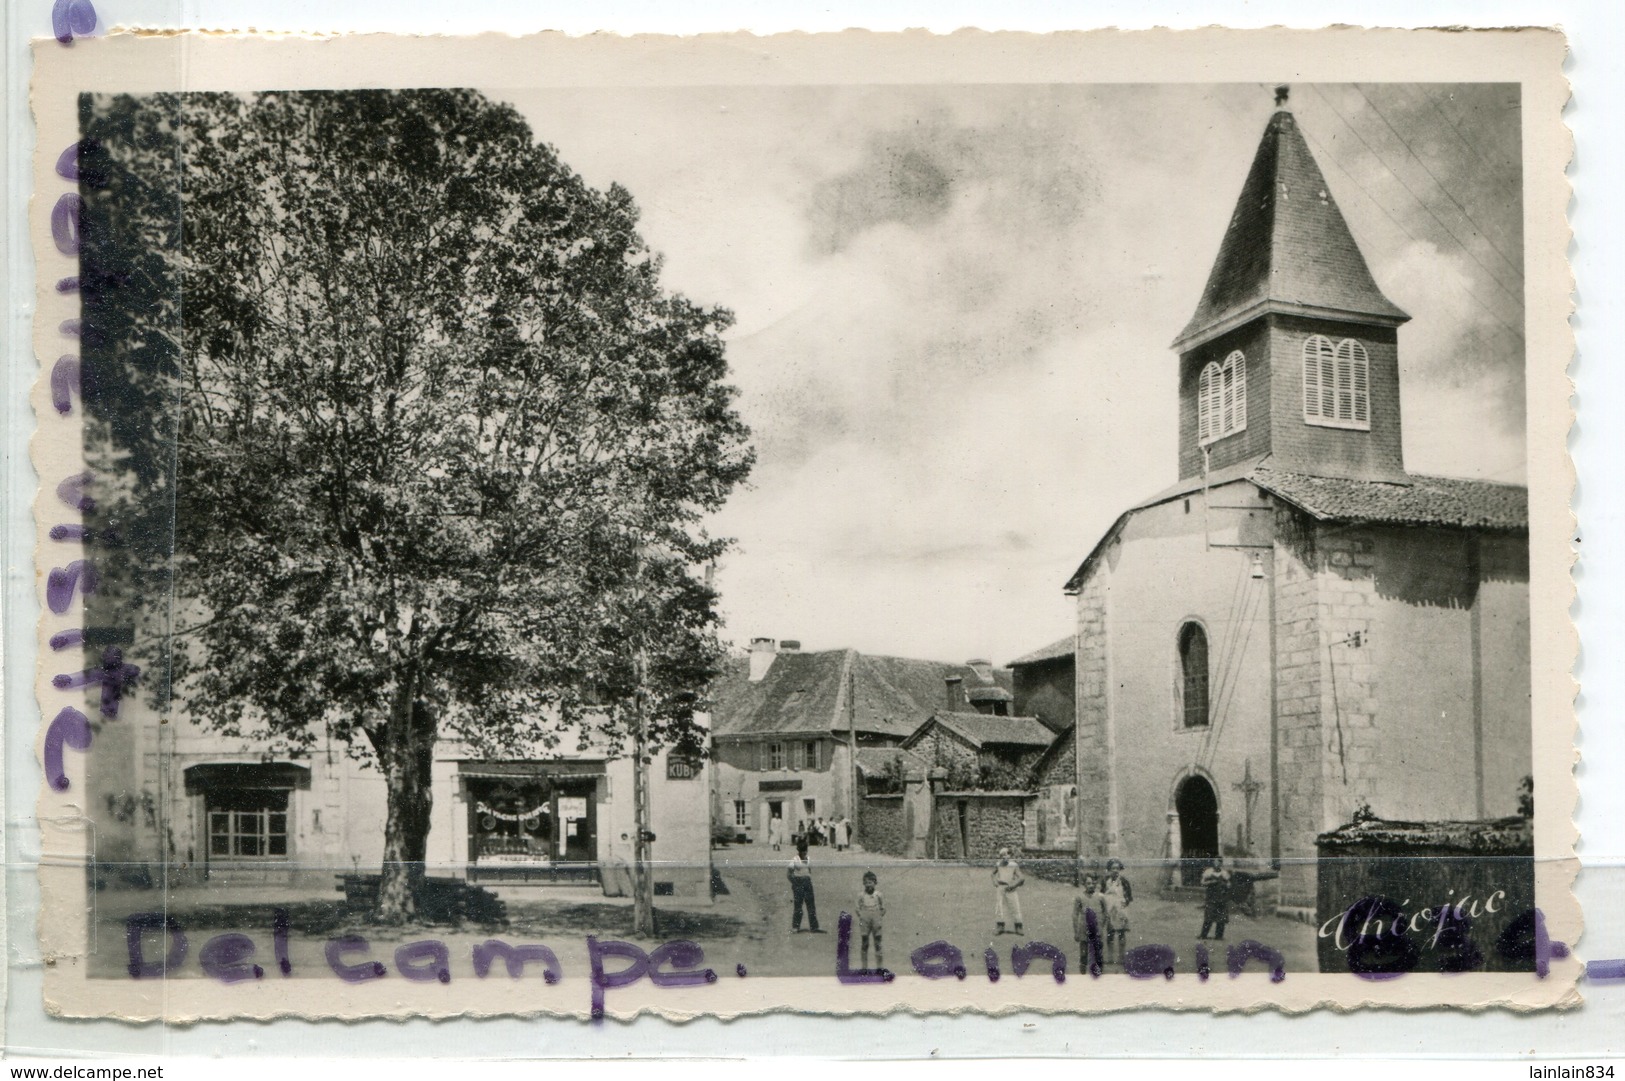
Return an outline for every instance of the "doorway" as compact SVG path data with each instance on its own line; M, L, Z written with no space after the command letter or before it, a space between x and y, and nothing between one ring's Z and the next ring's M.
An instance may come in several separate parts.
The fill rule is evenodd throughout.
M1179 822L1181 883L1186 886L1200 886L1202 870L1219 854L1219 826L1218 803L1213 787L1203 776L1191 775L1181 782L1176 792L1175 807Z

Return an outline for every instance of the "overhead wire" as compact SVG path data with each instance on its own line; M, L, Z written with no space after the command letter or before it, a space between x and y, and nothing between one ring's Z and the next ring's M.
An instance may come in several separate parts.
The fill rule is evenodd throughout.
M1523 271L1499 246L1489 232L1480 225L1433 171L1424 158L1418 154L1405 137L1401 135L1388 118L1358 83L1352 86L1392 134L1418 164L1473 229L1501 258L1521 282L1523 278Z
M1321 152L1323 158L1328 161L1365 196L1370 203L1397 228L1415 243L1420 244L1424 243L1414 232L1390 212L1380 199L1355 177L1336 157L1327 146L1307 130L1300 127L1306 136ZM1479 296L1471 287L1449 279L1443 279L1451 282L1454 287L1481 308L1496 324L1522 342L1525 336L1522 328L1509 322L1501 316L1497 310ZM1463 254L1475 258L1463 248ZM1386 162L1373 152L1386 167ZM1514 298L1520 306L1522 302Z
M1486 170L1493 172L1497 171L1497 166L1486 159L1479 151L1476 145L1472 141L1467 139L1455 122L1447 115L1435 99L1422 90L1417 89L1417 94L1429 105L1445 124L1456 136L1463 146Z
M1473 253L1467 245L1416 192L1405 179L1360 132L1329 97L1316 86L1311 84L1311 88L1364 147L1384 166L1386 170L1428 216L1456 242L1462 252L1466 255L1510 298L1521 306L1523 302L1522 292L1511 289Z
M1221 690L1213 711L1213 724L1204 743L1203 754L1205 768L1211 768L1223 727L1229 715L1229 708L1239 681L1263 593L1261 589L1248 591L1244 598L1244 607L1240 616L1241 630L1237 647L1232 650ZM1250 581L1250 568L1243 564L1243 582Z
M1230 667L1230 662L1239 638L1241 617L1248 601L1246 586L1248 580L1245 566L1243 566L1235 584L1216 653L1209 659L1217 663L1210 666L1219 678L1209 684L1208 730L1204 737L1204 756L1206 746L1211 740L1219 715L1219 711Z
M1395 227L1417 244L1424 243L1406 225L1397 219L1375 195L1358 180L1312 132L1300 125L1299 129L1321 153L1321 157L1333 166ZM1452 285L1476 304L1500 326L1520 340L1524 340L1524 334L1522 329L1507 322L1468 286L1452 281ZM1236 117L1243 120L1249 119L1239 110L1221 95L1216 95L1217 100Z

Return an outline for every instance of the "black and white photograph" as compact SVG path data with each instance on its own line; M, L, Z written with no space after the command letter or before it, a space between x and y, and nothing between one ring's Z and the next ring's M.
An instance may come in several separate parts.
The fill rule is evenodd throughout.
M1571 741L1571 714L1539 715L1542 568L1532 489L1558 490L1530 433L1567 358L1531 346L1529 268L1529 82L1297 76L1217 81L900 82L756 84L187 88L76 93L77 140L56 168L76 193L78 380L49 384L81 423L82 473L40 482L63 529L47 552L51 681L44 788L85 808L81 884L50 922L79 924L75 975L92 988L193 985L196 1017L312 1012L274 988L319 987L324 1013L461 1012L455 999L399 998L502 987L497 1012L615 1015L618 1000L719 1014L791 1007L804 980L858 1013L914 1002L1101 1010L1119 995L1205 1007L1260 1002L1318 976L1314 1000L1359 1005L1441 973L1544 977L1568 957L1549 923L1568 901L1566 878L1537 888L1537 823L1567 827L1573 795L1535 782Z

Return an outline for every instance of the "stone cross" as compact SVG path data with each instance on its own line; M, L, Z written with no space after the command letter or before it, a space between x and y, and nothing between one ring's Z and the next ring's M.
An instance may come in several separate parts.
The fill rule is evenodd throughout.
M1253 851L1253 814L1257 796L1266 786L1251 777L1250 758L1244 761L1244 779L1232 786L1243 794L1245 809L1245 847L1250 855Z

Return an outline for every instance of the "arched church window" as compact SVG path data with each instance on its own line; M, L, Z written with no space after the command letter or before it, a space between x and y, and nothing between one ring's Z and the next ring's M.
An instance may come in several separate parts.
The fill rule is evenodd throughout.
M1335 345L1325 336L1316 334L1306 339L1303 350L1303 375L1304 415L1306 422L1317 425L1365 430L1370 427L1369 360L1364 344L1354 339L1345 339Z
M1246 428L1246 364L1244 354L1238 350L1229 354L1222 363L1215 361L1206 365L1200 373L1198 391L1198 443L1207 444Z
M1183 723L1186 728L1203 727L1209 724L1209 669L1207 636L1201 624L1187 621L1180 629L1178 637L1180 707Z

